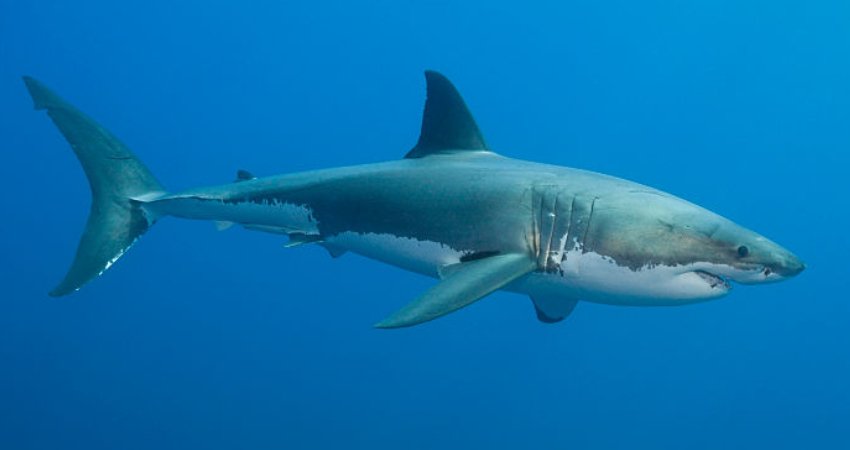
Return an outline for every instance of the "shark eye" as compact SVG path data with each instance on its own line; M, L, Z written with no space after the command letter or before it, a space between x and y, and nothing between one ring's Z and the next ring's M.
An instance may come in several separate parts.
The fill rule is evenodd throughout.
M742 245L738 247L737 252L738 256L743 258L749 255L749 250L747 246Z

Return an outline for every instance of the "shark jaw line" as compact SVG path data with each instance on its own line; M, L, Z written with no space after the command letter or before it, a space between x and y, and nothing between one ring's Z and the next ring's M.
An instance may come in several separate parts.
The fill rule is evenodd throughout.
M750 285L775 282L783 279L780 275L774 272L770 269L761 265L754 265L744 268L738 268L726 265L712 264L696 264L700 266L693 271L704 277L708 281L716 282L720 280L731 288L731 282L744 285Z
M703 270L696 270L692 272L698 276L706 282L712 288L719 288L729 291L732 287L730 283L726 277L713 274L713 273Z
M702 261L684 264L649 263L635 269L619 263L614 258L594 252L585 252L576 248L567 253L560 265L559 270L553 273L552 282L564 284L573 291L576 297L600 303L649 306L678 305L704 301L722 297L729 293L732 287L730 281L741 277L739 271L730 266Z

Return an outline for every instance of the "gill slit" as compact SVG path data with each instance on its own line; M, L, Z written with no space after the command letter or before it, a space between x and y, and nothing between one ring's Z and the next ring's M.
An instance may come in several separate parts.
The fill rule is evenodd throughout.
M591 203L587 221L584 232L581 242L582 250L583 248L583 253L587 253L593 250L589 248L587 241L587 236L590 230L591 223L593 216L594 211L595 203L598 197L594 197Z
M573 231L573 223L574 225L573 215L575 211L576 203L578 200L578 194L574 194L573 197L570 208L570 218L567 229L567 245L582 245L578 241L578 239L574 236ZM573 243L569 242L571 237L574 242Z
M551 216L551 225L549 230L549 234L546 245L546 253L544 259L544 267L548 270L550 263L550 256L552 253L552 243L554 234L558 219L557 214L557 210L559 195L559 193L555 193L553 201L552 206L549 213Z

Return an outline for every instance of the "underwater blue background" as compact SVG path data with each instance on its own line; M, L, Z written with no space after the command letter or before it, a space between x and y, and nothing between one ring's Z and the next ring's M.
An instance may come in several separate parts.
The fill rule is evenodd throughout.
M0 239L0 449L529 448L618 449L850 448L850 212L850 3L840 0L802 2L741 0L649 1L608 0L552 2L325 2L86 2L4 1L0 6L0 190L4 227ZM385 331L370 326L432 285L435 281L352 255L333 260L319 247L282 248L282 237L233 229L218 233L210 223L162 220L109 272L70 297L55 299L45 295L65 274L89 210L88 185L70 149L43 112L35 112L19 76L27 74L40 79L123 139L171 190L231 181L239 167L263 175L400 158L416 141L424 96L423 69L446 73L463 94L491 147L509 156L595 170L649 184L703 205L788 247L807 262L808 270L788 283L738 288L722 300L677 308L622 308L582 303L568 320L552 326L539 323L527 298L502 292L444 319L409 329Z

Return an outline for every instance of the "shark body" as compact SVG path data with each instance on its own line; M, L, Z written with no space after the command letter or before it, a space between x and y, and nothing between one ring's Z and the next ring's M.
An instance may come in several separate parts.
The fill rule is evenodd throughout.
M376 326L390 329L418 324L458 310L500 289L529 295L541 322L558 322L569 315L579 300L633 306L678 305L724 297L731 289L730 281L751 284L783 280L801 272L805 266L795 255L765 238L699 206L650 187L598 173L507 158L490 151L459 93L443 75L426 71L428 92L419 143L401 160L260 178L240 170L236 182L168 194L145 166L114 136L35 80L24 77L37 108L46 110L79 157L93 190L92 211L70 271L51 295L67 295L107 269L156 221L167 216L243 225L247 229L288 235L290 245L319 244L336 257L349 251L441 280L433 288Z

